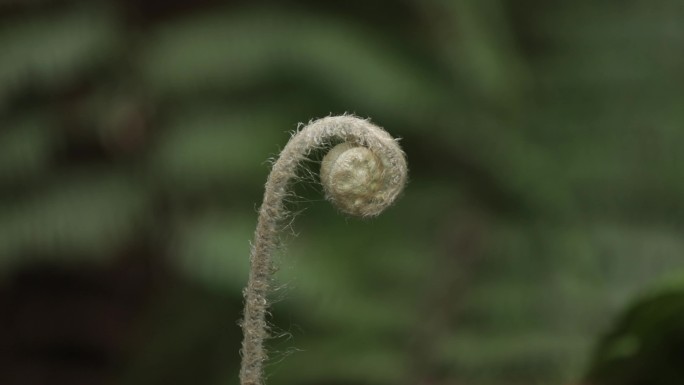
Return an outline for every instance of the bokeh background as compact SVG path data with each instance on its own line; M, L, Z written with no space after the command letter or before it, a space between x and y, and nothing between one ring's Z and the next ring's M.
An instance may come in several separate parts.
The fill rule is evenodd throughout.
M684 384L684 5L681 1L535 0L220 1L142 0L5 0L0 3L0 384L237 384L242 290L248 274L249 244L270 163L300 121L347 112L370 118L399 138L408 156L411 180L400 202L376 219L361 221L339 215L322 197L320 185L303 181L290 208L300 214L284 236L272 316L270 384L351 385Z

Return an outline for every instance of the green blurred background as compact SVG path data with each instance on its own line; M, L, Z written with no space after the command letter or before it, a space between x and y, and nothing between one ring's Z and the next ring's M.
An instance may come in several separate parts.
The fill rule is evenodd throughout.
M684 5L681 1L535 0L222 1L140 0L5 0L0 3L0 384L237 384L242 291L248 272L249 244L269 164L300 121L347 112L370 118L401 139L409 160L410 181L399 203L375 220L361 221L338 215L310 180L297 185L291 209L299 213L279 255L268 384L353 385L684 384L684 83Z

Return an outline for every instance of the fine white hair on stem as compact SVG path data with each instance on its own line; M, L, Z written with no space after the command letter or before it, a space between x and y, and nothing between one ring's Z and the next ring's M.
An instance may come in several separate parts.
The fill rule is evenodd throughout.
M364 218L376 216L393 203L404 187L407 175L407 167L405 155L398 144L388 133L368 120L349 115L341 115L322 118L311 122L293 133L291 138L275 161L265 186L264 199L259 211L259 215L250 257L251 267L247 286L244 291L245 302L244 317L241 323L244 336L241 353L242 359L240 374L240 385L264 385L263 367L268 355L262 343L269 337L269 327L266 321L271 287L271 277L274 270L272 255L279 243L278 233L289 214L285 207L291 183L298 178L296 172L299 166L314 150L335 145L322 160L321 167L321 179L326 197L343 213Z

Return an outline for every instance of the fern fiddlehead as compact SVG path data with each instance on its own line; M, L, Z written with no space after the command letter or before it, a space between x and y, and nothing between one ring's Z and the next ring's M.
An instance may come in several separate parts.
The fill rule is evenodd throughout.
M279 227L288 214L284 204L291 182L295 179L298 166L312 151L340 142L324 156L321 166L321 179L326 197L341 211L347 214L360 217L374 217L393 203L402 190L406 180L407 170L405 155L396 141L386 131L366 120L349 115L343 115L314 120L294 134L275 161L265 186L264 199L259 211L259 215L250 257L251 267L247 286L244 291L245 302L244 317L241 324L243 329L242 358L240 377L241 385L263 385L263 366L268 356L263 344L268 335L268 326L265 318L273 269L271 256L277 247Z

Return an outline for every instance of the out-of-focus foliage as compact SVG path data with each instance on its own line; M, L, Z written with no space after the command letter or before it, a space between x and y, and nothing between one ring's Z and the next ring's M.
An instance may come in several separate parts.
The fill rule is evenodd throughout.
M290 227L282 253L273 316L273 365L268 366L270 384L572 384L584 377L596 348L598 365L603 365L612 336L595 345L634 297L669 273L684 270L684 49L684 11L680 0L647 1L433 0L320 2L316 1L36 1L0 4L0 291L21 287L23 271L45 265L92 271L115 269L124 289L136 282L132 260L144 259L151 283L123 338L114 338L117 353L104 360L107 374L131 384L237 384L241 291L248 273L249 242L270 162L300 121L349 111L370 118L399 138L408 156L411 182L397 206L373 221L347 220L334 212L306 172L291 202L292 211L307 210ZM657 315L671 306L657 301L642 305L656 308L622 320L648 325L647 333L665 331ZM60 357L63 341L11 343L10 352L53 352ZM37 364L13 365L16 371L41 372ZM96 335L114 335L108 320ZM313 161L306 171L318 171Z
M602 339L596 353L589 376L591 381L603 384L679 384L684 382L684 375L680 368L684 352L684 290L680 280L679 284L650 294L633 305L619 320L609 334Z

